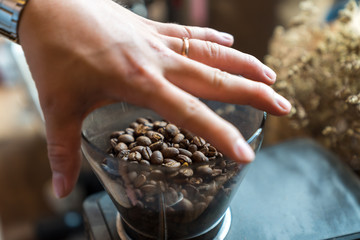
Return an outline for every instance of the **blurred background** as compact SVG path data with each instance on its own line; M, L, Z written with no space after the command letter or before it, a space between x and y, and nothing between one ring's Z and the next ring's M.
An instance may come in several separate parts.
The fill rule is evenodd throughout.
M0 37L0 240L71 239L87 239L83 226L81 209L82 203L87 196L103 189L84 161L82 172L77 187L69 197L59 200L53 197L50 181L51 176L46 149L46 142L43 123L38 107L37 96L20 47ZM159 21L209 27L233 34L235 38L234 48L253 55L262 60L267 53L268 44L276 25L286 25L288 19L296 13L300 0L256 0L250 1L228 0L135 0L131 1L118 1L140 15ZM325 14L333 3L333 0L316 0L317 3ZM265 145L276 143L272 137L282 133L274 132L266 135Z

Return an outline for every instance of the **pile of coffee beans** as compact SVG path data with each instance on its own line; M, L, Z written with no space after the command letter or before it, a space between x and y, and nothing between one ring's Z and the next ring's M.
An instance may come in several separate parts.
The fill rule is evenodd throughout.
M110 137L110 146L107 152L112 159L117 159L118 164L110 163L110 159L105 159L102 164L103 169L124 188L132 207L122 206L119 202L117 206L124 220L133 228L143 233L154 237L158 236L159 226L164 225L164 220L158 217L166 214L166 228L174 237L187 236L210 227L220 218L228 206L230 193L236 182L236 177L241 169L241 165L226 159L217 149L201 137L197 136L186 130L166 121L154 121L149 118L140 117L133 122L126 129L113 132ZM201 225L194 226L194 222Z

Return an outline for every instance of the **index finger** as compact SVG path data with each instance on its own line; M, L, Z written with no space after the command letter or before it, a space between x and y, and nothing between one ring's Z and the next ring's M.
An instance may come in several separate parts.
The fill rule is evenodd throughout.
M170 23L161 23L155 22L154 24L157 31L161 34L171 37L181 38L186 37L190 39L196 39L208 41L216 43L221 45L230 47L234 44L234 39L232 35L228 33L222 32L216 30L211 28L191 26L187 26Z

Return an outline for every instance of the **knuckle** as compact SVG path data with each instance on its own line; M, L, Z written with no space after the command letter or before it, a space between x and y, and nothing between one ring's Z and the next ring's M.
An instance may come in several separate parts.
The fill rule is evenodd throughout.
M274 90L270 87L263 83L259 82L258 81L255 85L254 93L256 98L259 99L264 99L268 100L272 99L274 94Z
M229 73L228 73L224 71L219 70L221 69L215 69L213 74L213 78L211 82L214 87L219 89L224 88L225 84L226 84L227 80L229 77Z
M255 57L249 54L245 54L244 59L245 59L245 63L246 62L250 65L256 65L260 64L260 61Z
M185 26L183 27L184 31L184 37L188 37L190 39L192 38L194 34L193 33L193 28L192 28L188 26Z
M48 152L48 156L52 164L51 165L51 166L53 170L62 169L65 167L67 162L66 162L68 155L68 148L62 144L57 143L53 143L49 142L47 146Z
M184 99L183 103L184 111L182 117L182 119L180 125L185 126L189 126L193 121L193 120L199 116L199 112L204 108L204 104L197 99L192 97L191 97L187 99Z
M210 41L205 41L206 47L206 52L205 50L207 57L215 58L219 57L221 52L220 45L216 43L214 43Z
M204 29L203 27L205 37L208 39L213 39L217 37L217 31L215 31L215 30L211 28L205 27Z

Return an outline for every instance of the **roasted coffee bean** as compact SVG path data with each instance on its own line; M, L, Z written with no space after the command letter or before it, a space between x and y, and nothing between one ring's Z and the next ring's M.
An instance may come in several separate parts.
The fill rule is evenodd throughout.
M146 134L146 136L150 138L152 142L162 141L164 140L164 136L161 133L153 131L148 131Z
M191 201L185 198L183 198L177 205L182 209L184 214L183 217L182 222L187 222L192 221L194 216L193 217L194 207Z
M178 162L176 160L168 158L165 158L163 163L166 164L164 163L173 162Z
M181 148L179 148L179 154L185 155L186 156L190 158L192 157L192 153L189 151L185 149Z
M222 169L224 169L226 166L226 162L227 161L223 160L219 163L219 167Z
M134 129L132 128L126 128L125 131L126 134L133 135L134 133Z
M203 183L203 179L199 177L191 177L188 181L189 183L195 185L199 185Z
M137 188L141 187L144 183L145 185L146 180L147 180L146 176L145 176L142 174L141 174L137 176L134 181L134 187Z
M183 197L188 198L188 194L186 190L185 189L181 189L181 191L180 191L183 196Z
M154 129L165 128L167 124L167 122L163 121L155 121L153 124Z
M172 147L179 148L181 146L178 144L173 144Z
M118 139L119 142L122 142L126 144L129 144L135 141L134 137L132 135L128 134L124 134L118 137Z
M152 156L152 152L150 148L151 147L144 147L141 152L142 156L142 158L146 160L150 160L151 154Z
M132 171L128 173L128 177L131 182L133 182L136 178L138 175L136 171Z
M181 132L179 130L174 124L168 124L165 128L166 131L170 137L174 137Z
M110 140L110 144L112 148L115 148L118 143L118 139L117 138L113 138Z
M192 143L194 143L197 147L201 147L205 145L206 143L206 141L202 138L198 136L196 136L192 139Z
M168 168L167 175L169 178L174 178L178 176L179 174L179 173L175 168L175 171L170 171L172 170L169 171L170 168Z
M186 149L189 147L190 143L191 142L187 139L183 139L179 144L181 148Z
M206 202L202 201L201 201L195 204L195 206L194 211L195 209L195 216L197 217L201 215L206 209L208 205L207 204Z
M207 162L208 160L208 159L203 153L199 151L195 151L192 156L192 160L195 162Z
M153 196L145 196L144 201L145 199L145 201L148 205L151 204L152 205L156 200L157 199Z
M230 196L232 190L230 189L232 188L226 188L222 191L224 191L225 195Z
M203 184L199 185L197 189L198 189L199 192L204 193L208 192L210 188L210 185L208 184Z
M140 187L140 190L146 195L150 195L150 196L155 194L157 192L157 188L156 185L150 184L145 184L147 185L142 185L144 186Z
M143 146L136 146L132 148L131 148L130 152L135 152L136 151L141 153L145 147Z
M213 146L209 145L211 146L208 146L209 151L212 152L217 152L217 149Z
M195 144L190 144L188 148L188 150L192 153L196 152L198 148L197 147Z
M199 190L197 189L198 188L190 184L186 184L184 187L184 188L187 192L187 193L188 196L186 196L190 199L194 198L199 192Z
M185 129L181 129L181 133L185 136L186 139L191 140L193 139L194 135L193 133Z
M179 150L177 148L171 147L167 147L169 148L166 148L161 151L165 159L166 158L174 158L179 154Z
M137 171L139 167L138 164L140 164L136 161L129 161L128 167L128 171Z
M151 128L142 124L140 124L135 128L134 133L134 135L139 136L147 134L145 133Z
M118 152L117 157L118 158L122 159L124 157L128 157L129 153L129 150L122 150Z
M128 126L134 129L137 127L138 127L139 123L135 122L133 122Z
M141 117L137 118L136 121L137 123L145 125L145 124L149 123L149 120L145 118Z
M206 202L206 196L204 194L200 194L200 192L197 196L198 203L199 202Z
M220 169L213 169L213 171L211 175L212 177L216 177L222 174L222 170Z
M147 160L142 159L140 162L141 165L146 166L150 166L151 165L149 161Z
M164 173L160 170L152 170L149 175L148 178L152 180L163 180L165 177Z
M164 195L165 199L165 202L167 206L171 206L175 204L182 199L182 196L179 196L176 190L170 187L169 187L165 193Z
M221 186L222 185L226 182L228 178L224 175L219 175L221 176L217 176L215 179L216 183Z
M200 150L205 156L207 156L209 152L209 150L207 146L203 146Z
M128 146L123 142L119 142L115 147L114 149L118 152L125 150L128 150Z
M217 152L208 151L206 155L206 156L210 158L211 157L212 157L216 158L217 154Z
M214 156L212 157L208 157L208 161L212 161L216 160L216 157Z
M164 141L161 147L161 151L162 150L169 147L168 144L167 145Z
M166 187L165 183L161 180L159 181L158 182L158 188L161 192L165 192L166 191Z
M191 164L192 162L192 161L188 156L181 154L180 154L176 157L177 158L175 159L181 163L186 163Z
M136 152L131 152L128 157L130 161L140 161L142 158L141 154L139 152L135 151Z
M179 169L179 174L185 177L192 177L194 173L192 169L188 167L183 168Z
M208 176L212 174L213 172L212 168L207 165L203 165L201 166L200 166L196 168L196 172L200 175L204 175Z
M172 143L177 144L179 144L183 139L184 141L184 137L185 138L183 134L179 133L178 134L177 133L173 139L172 138Z
M214 200L214 196L206 196L206 202L208 205Z
M177 168L181 166L181 163L176 161L169 161L163 165L169 168L173 168L171 169L176 168Z
M110 139L115 138L117 139L119 136L125 134L125 132L123 131L117 131L113 132L110 136Z
M133 143L130 143L128 148L131 149L135 148L137 145L137 143L135 142L131 142Z
M217 191L218 190L217 185L215 181L211 181L209 184L209 187L206 192L207 195L215 195Z
M166 128L159 128L157 131L162 135L165 137L168 135L165 129Z
M158 141L154 143L149 146L152 151L160 150L162 149L163 143L162 141Z
M136 140L138 147L139 145L142 146L148 146L152 143L150 139L151 138L149 138L145 136L139 136Z
M140 189L134 189L135 194L138 198L142 198L143 196L143 194Z
M233 169L238 167L239 165L240 164L234 161L230 161L229 163L228 161L226 168L229 169Z
M160 151L156 150L158 151L154 151L151 156L150 159L150 161L152 164L159 165L163 163L163 155Z

